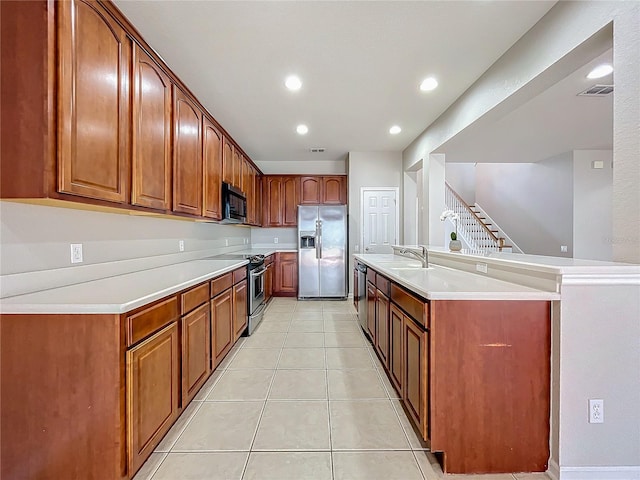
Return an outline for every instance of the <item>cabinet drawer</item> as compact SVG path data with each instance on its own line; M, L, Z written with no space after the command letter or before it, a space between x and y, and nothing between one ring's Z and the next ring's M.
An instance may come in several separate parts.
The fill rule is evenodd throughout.
M247 274L247 270L246 267L242 267L232 272L233 274L233 284L235 284L241 281L246 278Z
M233 276L232 271L226 274L221 276L214 279L210 282L211 288L210 292L212 298L213 297L220 293L229 288L233 285Z
M397 305L409 315L413 319L425 328L429 329L429 303L414 296L402 288L394 284L391 284L391 301Z
M210 297L209 292L209 283L206 283L193 288L186 292L185 292L180 295L181 303L181 315L184 315L199 306L208 301Z
M382 291L383 295L389 296L390 294L390 286L391 282L387 279L379 274L377 274L376 277L376 282L375 284L378 290Z
M127 316L127 346L130 346L145 338L178 318L178 304L177 297L173 296L150 307L146 308L131 315Z
M367 276L366 274L367 281L373 284L374 286L376 283L376 274L375 270L374 270L369 267L367 270Z
M264 261L265 265L266 267L274 262L274 254L267 256Z

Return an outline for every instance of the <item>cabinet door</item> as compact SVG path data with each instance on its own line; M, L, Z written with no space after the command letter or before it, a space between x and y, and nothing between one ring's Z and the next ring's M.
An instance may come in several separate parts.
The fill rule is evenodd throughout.
M168 77L161 69L137 44L134 49L133 121L134 125L132 140L133 161L131 203L160 210L169 210L171 206L171 129L172 87Z
M234 285L233 290L234 316L234 343L242 334L247 326L247 317L248 313L247 298L248 291L247 286L247 280L244 280Z
M233 162L234 148L232 143L226 138L224 138L223 143L223 164L222 173L224 182L232 185L234 180L233 175Z
M242 190L242 156L234 147L232 159L233 178L232 185Z
M208 117L203 116L203 168L204 172L203 187L203 216L219 220L222 218L221 204L221 192L222 172L223 168L222 161L222 154L223 138L219 131Z
M269 301L273 295L273 282L274 264L272 263L267 265L265 273L265 303Z
M282 226L293 227L297 226L297 206L299 202L299 181L298 177L283 177L282 186L281 208L282 214Z
M347 204L346 176L326 176L322 178L321 201L324 204Z
M403 393L404 360L403 341L403 315L400 309L392 303L390 306L390 319L389 326L390 333L389 350L389 377L393 385L396 389L402 399Z
M263 201L263 177L256 170L255 193L256 202L255 213L255 220L257 226L263 226Z
M126 392L127 404L126 408L128 432L128 472L135 472L151 453L178 416L180 385L178 326L177 322L173 322L163 330L126 352L126 369L127 381Z
M129 202L128 184L130 159L128 140L130 128L130 82L132 42L120 26L98 2L75 1L59 3L58 90L58 190L65 193L122 203Z
M211 301L211 330L212 338L211 343L213 368L219 364L231 348L233 344L233 289L229 288L215 297Z
M257 205L256 196L256 171L251 164L248 163L248 172L246 189L247 201L247 223L251 225L256 225L256 209Z
M367 327L370 338L374 346L376 343L376 290L375 286L371 283L367 281Z
M282 178L279 176L264 176L263 215L263 226L268 227L275 227L283 225L283 218L281 209L282 197Z
M298 284L297 271L297 253L276 253L276 260L275 284L274 293L276 295L289 296L296 296Z
M424 439L428 439L428 380L428 333L424 331L407 316L403 316L404 334L404 362L405 366L403 392L403 399L409 413L418 428Z
M201 113L189 97L174 85L174 141L173 146L174 168L173 195L173 211L197 215L201 215L202 211L202 149L200 132L201 128Z
M389 332L389 299L379 290L376 291L376 336L375 347L378 354L383 365L388 369L389 363L389 343L390 339Z
M300 177L300 204L321 204L321 197L320 193L321 189L321 177Z
M210 308L208 302L182 318L182 407L186 406L206 380L211 369L210 356Z

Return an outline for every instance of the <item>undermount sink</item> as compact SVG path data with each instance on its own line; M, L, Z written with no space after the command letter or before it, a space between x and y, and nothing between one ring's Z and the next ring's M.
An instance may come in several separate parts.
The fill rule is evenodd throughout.
M396 271L410 271L425 270L432 269L432 267L424 267L424 269L421 265L418 265L414 266L394 267L389 267L389 270Z
M378 262L382 267L392 269L419 269L423 268L421 262L405 261L394 261L384 262L380 261L382 262Z

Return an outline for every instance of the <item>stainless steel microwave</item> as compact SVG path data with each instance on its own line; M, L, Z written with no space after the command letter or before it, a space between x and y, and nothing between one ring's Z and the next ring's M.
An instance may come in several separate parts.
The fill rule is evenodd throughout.
M222 197L223 223L245 223L246 219L246 199L243 192L229 184L222 182Z

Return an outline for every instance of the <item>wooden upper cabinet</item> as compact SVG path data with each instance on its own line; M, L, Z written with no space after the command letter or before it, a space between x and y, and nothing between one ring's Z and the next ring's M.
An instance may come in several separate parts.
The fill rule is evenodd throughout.
M243 156L234 147L232 159L232 171L233 169L232 181L232 185L242 190L242 160Z
M60 3L58 29L59 48L58 83L58 125L59 129L58 158L58 188L60 192L116 202L128 202L129 157L130 107L130 80L132 41L119 25L99 3L75 0Z
M322 183L321 190L321 203L326 204L347 204L347 187L346 176L325 176L320 178Z
M299 177L293 175L287 176L269 175L263 177L263 226L276 227L293 227L297 226L297 207L300 197L300 186Z
M223 141L223 155L222 159L223 163L222 177L224 182L229 184L233 184L233 159L234 149L233 145L230 140L225 137Z
M133 116L132 147L133 158L131 204L169 211L171 205L171 128L172 86L168 77L143 49L135 44L134 51Z
M282 186L282 203L281 208L283 213L282 218L282 225L285 226L292 227L297 226L297 206L299 202L299 185L298 177L292 177L283 177Z
M222 218L221 198L221 192L222 172L223 168L222 159L223 137L211 120L207 116L203 116L203 168L204 172L203 189L203 216L219 220Z
M269 176L263 176L263 226L267 227L282 226L282 213L281 209L282 185L282 181L280 176Z
M346 176L304 176L300 178L300 204L347 204Z
M201 122L201 113L192 100L174 85L174 142L173 146L174 170L173 193L173 211L197 215L201 215L202 211L202 149L200 132Z
M317 177L300 177L300 204L321 204L321 177Z

